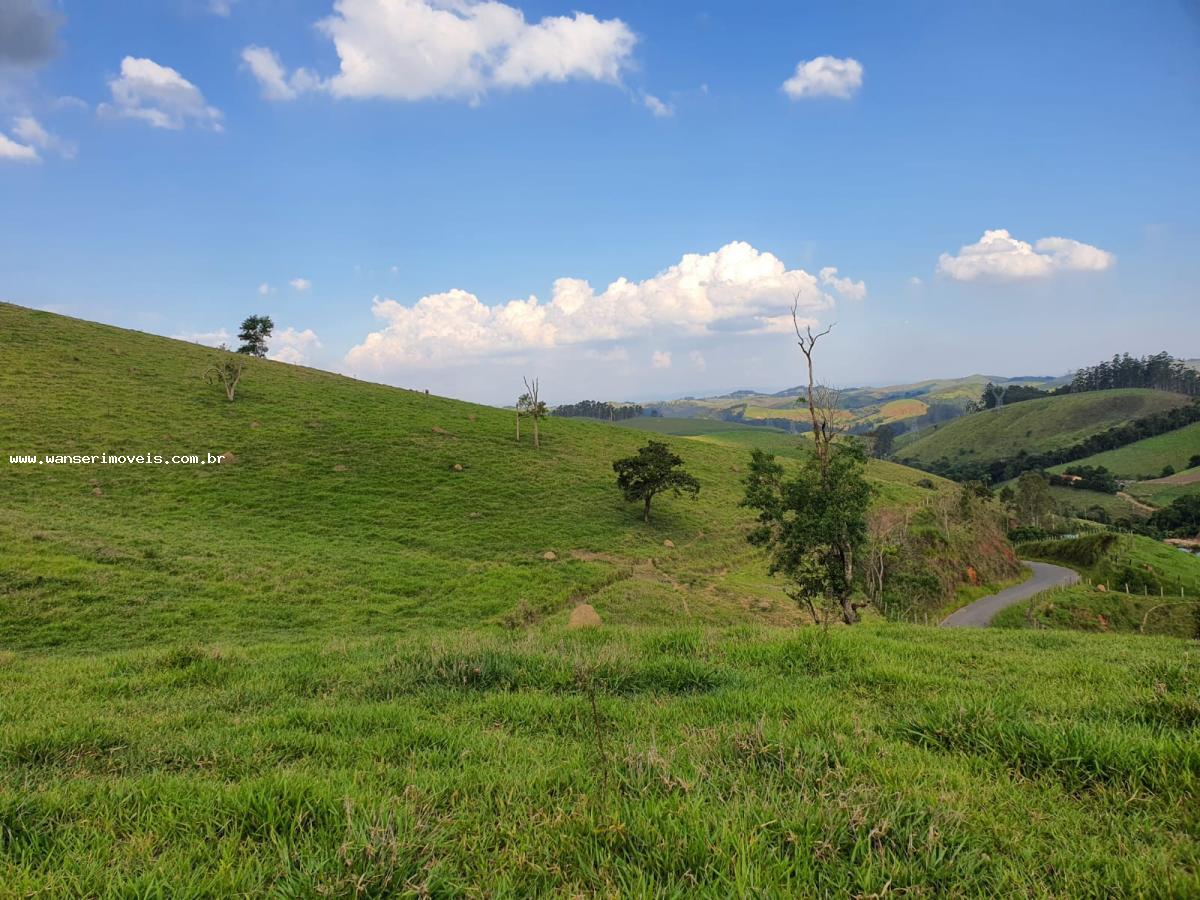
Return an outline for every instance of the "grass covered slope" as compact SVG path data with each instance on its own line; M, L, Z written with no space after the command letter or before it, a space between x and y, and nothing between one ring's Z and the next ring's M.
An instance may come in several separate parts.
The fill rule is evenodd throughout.
M1076 462L1054 467L1049 471L1059 472L1070 466L1104 466L1118 478L1136 480L1158 477L1165 467L1170 465L1178 472L1185 470L1190 459L1200 454L1200 422L1173 431L1147 438L1126 446L1087 457Z
M1020 553L1026 558L1065 565L1075 570L1096 585L1105 585L1109 590L1122 591L1127 587L1131 593L1178 595L1182 589L1186 596L1200 597L1200 558L1157 540L1139 535L1097 532L1075 539L1049 540L1024 543L1019 546Z
M1132 484L1127 487L1128 493L1145 503L1158 507L1166 507L1179 498L1200 493L1200 466L1176 474L1175 476Z
M993 619L992 626L1014 628L1056 628L1095 632L1119 632L1192 638L1200 637L1200 599L1103 592L1086 585L1078 585L1041 594L1025 602L1004 609Z
M1180 640L994 630L982 633L873 624L850 631L623 629L446 635L436 640L325 640L246 647L210 644L42 659L8 653L0 663L0 890L17 896L394 896L881 896L1191 896L1200 891L1200 742L1200 658Z
M995 626L1025 628L1044 627L1103 632L1130 632L1200 638L1200 558L1157 540L1137 535L1099 532L1071 540L1054 540L1024 543L1020 547L1021 556L1069 566L1085 576L1085 583L1045 593L1001 612L994 621Z
M671 438L703 486L698 502L665 496L655 501L653 525L646 528L615 486L611 460L634 452L646 436L607 424L555 418L543 422L543 450L514 442L512 413L271 362L252 360L234 403L200 377L216 353L203 347L4 305L0 307L0 336L7 365L1 373L0 473L0 647L116 647L172 639L263 639L329 628L361 635L488 622L520 608L524 617L560 614L584 597L609 621L792 622L798 614L743 539L749 513L738 508L747 449ZM103 453L232 454L233 462L212 466L12 465L8 453ZM932 492L910 484L918 475L900 467L875 465L870 474L881 487L881 502L918 502Z
M1134 419L1175 408L1189 402L1181 395L1138 389L1122 389L1069 395L1024 401L994 410L985 410L962 417L946 424L924 429L912 438L902 439L895 453L897 459L929 465L943 458L953 462L986 462L1013 457L1021 451L1036 453L1070 446L1092 435Z

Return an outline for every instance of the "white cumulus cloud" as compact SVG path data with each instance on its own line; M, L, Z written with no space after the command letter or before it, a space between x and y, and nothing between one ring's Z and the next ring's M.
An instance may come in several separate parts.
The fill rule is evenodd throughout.
M833 307L833 298L823 290L817 278L802 269L789 270L780 259L743 242L732 242L709 254L686 254L675 264L642 282L620 277L599 292L586 281L574 278L557 278L548 303L533 296L493 306L486 305L474 294L460 288L426 296L411 305L377 297L373 302L373 314L384 323L350 351L346 360L353 368L379 371L560 346L617 341L654 332L686 335L775 333L791 329L790 305L797 297L801 314L810 315Z
M305 365L309 363L314 352L321 349L322 345L316 333L311 328L300 331L290 327L272 335L268 343L269 349L268 358L274 360L297 365Z
M304 292L309 290L312 285L311 281L302 277L298 277L290 280L289 285L298 292Z
M261 296L265 296L271 293L272 289L270 283L264 282L259 285L257 289L257 293Z
M867 289L863 281L854 281L847 277L839 277L837 267L825 267L820 270L819 275L822 284L832 288L840 295L848 299L861 300L866 297Z
M698 371L705 371L707 367L706 361L703 355L700 351L694 350L689 353L689 359L691 362L693 367Z
M838 58L830 56L821 56L810 60L799 62L793 75L783 83L783 90L792 100L820 97L831 97L841 99L849 99L860 89L863 79L863 65L853 58Z
M173 68L161 65L150 59L127 56L122 61L120 75L108 80L113 102L100 105L100 113L143 120L157 128L182 129L188 122L218 131L222 130L222 112L208 104L200 90Z
M621 19L599 19L585 12L546 17L535 23L527 22L521 10L494 0L335 0L332 14L317 23L317 29L332 41L340 62L339 72L324 80L301 68L289 75L273 51L256 45L243 50L243 58L270 99L292 99L302 91L320 89L336 97L417 100L439 97L478 100L490 89L526 87L539 82L581 79L618 83L631 58L636 36Z
M35 117L26 115L18 117L14 120L13 129L13 134L27 145L43 150L54 152L66 158L72 158L76 155L77 149L74 145L61 139L47 131Z
M936 271L958 281L970 281L982 278L1008 280L1046 277L1060 271L1101 271L1112 267L1116 261L1115 255L1097 247L1062 237L1043 238L1032 244L1014 238L1006 229L987 230L978 242L961 247L957 255L942 253Z
M651 362L652 367L661 369L670 368L672 364L672 352L659 350L652 353Z
M0 132L0 161L35 163L40 162L40 157L35 147L19 143Z
M320 80L315 74L304 68L297 69L289 75L274 51L268 48L251 45L242 50L242 60L259 83L263 97L270 100L293 100L302 93L320 87Z

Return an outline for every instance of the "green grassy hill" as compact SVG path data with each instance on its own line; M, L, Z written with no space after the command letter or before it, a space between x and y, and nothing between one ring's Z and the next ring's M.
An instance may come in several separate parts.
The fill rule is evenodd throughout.
M1180 395L1142 389L1121 389L1024 401L1000 409L978 412L939 426L925 429L910 439L900 441L895 454L900 461L912 461L927 465L944 458L954 462L987 462L1014 456L1022 450L1032 453L1067 447L1114 425L1186 404L1188 399Z
M676 444L703 486L698 502L661 497L647 529L616 489L610 461L633 452L645 437L607 424L556 418L544 421L542 451L514 443L511 413L271 362L253 360L234 404L200 378L215 350L3 305L0 324L10 365L0 376L0 432L10 453L232 454L232 463L210 466L20 466L3 459L0 560L9 574L8 614L0 620L0 638L10 647L68 645L84 637L106 646L193 636L199 622L208 636L258 640L330 625L362 634L489 620L520 607L540 616L564 612L583 596L611 621L641 621L658 616L696 622L794 621L796 613L743 538L750 514L738 508L746 449L680 439ZM885 502L922 502L931 492L912 485L921 475L886 463L870 469ZM933 492L954 487L938 479Z
M1065 486L1051 485L1048 490L1061 514L1071 517L1082 517L1095 518L1097 510L1101 510L1113 521L1126 520L1135 521L1148 518L1152 511L1146 507L1130 501L1122 492L1111 494L1098 491L1074 488ZM1004 484L1015 487L1015 480Z
M1053 628L1102 633L1117 632L1195 638L1200 632L1200 601L1195 598L1165 597L1105 592L1086 585L1077 585L1046 593L1001 611L992 622L993 627L1016 628Z
M1059 472L1070 466L1103 466L1119 478L1135 480L1158 477L1165 467L1170 465L1179 473L1186 469L1190 458L1200 454L1200 423L1194 423L1182 428L1149 438L1109 451L1097 454L1066 465L1053 467L1050 471Z
M1200 597L1200 557L1179 550L1163 542L1139 535L1100 532L1075 539L1041 541L1022 544L1020 550L1025 558L1057 563L1073 568L1094 584L1104 585L1111 590L1139 594L1178 595L1181 591L1185 596Z
M1128 486L1127 492L1141 501L1156 507L1164 507L1181 497L1194 495L1200 492L1200 467L1182 471L1171 477L1136 483Z
M618 422L617 426L664 435L685 437L697 442L713 444L744 452L760 448L779 457L799 458L805 454L810 440L804 435L795 435L770 427L739 425L711 420L642 417ZM898 506L920 506L930 499L930 485L934 493L957 490L951 482L894 462L872 459L869 464L868 471L878 491L878 502Z
M747 452L735 439L667 437L704 484L698 502L663 497L648 528L616 492L609 461L641 445L646 435L606 424L549 419L541 452L513 442L511 413L275 363L252 361L236 404L199 378L214 350L0 304L0 809L0 896L143 896L930 895L1189 895L1200 892L1200 750L1194 738L1200 677L1192 648L1181 640L1062 633L956 632L873 621L852 630L793 629L799 615L743 541L748 515L736 506ZM10 453L230 454L221 465L19 465ZM896 466L871 468L888 502L914 509L957 488ZM569 607L583 599L597 606L604 628L566 629Z
M716 419L642 416L623 420L613 423L623 427L658 434L677 436L695 436L731 432L760 431L766 435L779 435L794 441L795 437L785 430L766 426L747 426Z

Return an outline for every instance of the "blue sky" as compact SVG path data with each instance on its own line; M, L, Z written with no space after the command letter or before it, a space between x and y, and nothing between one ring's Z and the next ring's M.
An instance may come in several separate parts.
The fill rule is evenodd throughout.
M660 3L385 0L175 0L104 2L0 1L0 299L172 336L214 341L252 312L272 315L280 358L484 402L512 402L525 375L541 375L547 400L659 397L743 387L778 389L801 381L787 311L794 295L806 320L837 324L820 365L826 379L844 386L966 374L1052 374L1123 351L1200 356L1197 298L1200 275L1200 12L1188 3Z

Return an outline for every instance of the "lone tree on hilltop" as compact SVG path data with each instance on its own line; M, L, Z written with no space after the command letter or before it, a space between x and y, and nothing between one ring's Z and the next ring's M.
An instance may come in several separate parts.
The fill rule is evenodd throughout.
M230 353L223 353L204 373L205 380L210 383L220 383L224 389L229 403L234 401L237 388L244 373L246 362Z
M652 498L657 494L670 490L677 496L686 492L695 499L700 489L700 483L696 478L682 469L683 460L663 442L651 440L633 456L615 460L612 467L617 476L617 484L628 502L644 501L643 521L649 523Z
M273 322L269 316L252 315L246 318L240 326L239 339L242 343L237 352L241 354L263 359L269 350L266 341L270 336L274 327Z
M874 490L865 479L866 451L856 439L841 439L837 420L839 392L815 383L813 354L818 341L832 330L832 326L815 335L807 324L802 330L797 313L798 295L792 307L795 334L807 364L808 380L807 402L813 429L813 452L805 457L798 470L786 471L773 455L754 449L742 505L757 510L758 526L747 536L750 542L769 551L769 572L784 574L793 585L787 592L794 601L806 603L815 621L827 624L834 610L839 610L845 624L857 623L859 617L853 597L856 580L862 579L854 564L861 555L867 540L867 512Z
M517 440L520 441L520 416L525 415L532 419L533 425L533 442L535 449L540 449L539 424L540 419L548 415L548 409L545 403L539 399L539 379L535 378L531 382L527 379L523 379L527 391L519 397L517 403Z

